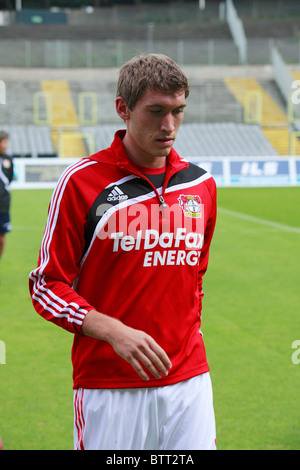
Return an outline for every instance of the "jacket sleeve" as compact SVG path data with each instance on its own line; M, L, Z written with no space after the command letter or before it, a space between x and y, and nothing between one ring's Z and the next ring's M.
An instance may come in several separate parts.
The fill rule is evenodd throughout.
M13 160L14 159L10 158L10 164L11 162L10 167L8 173L8 178L10 183L12 182L14 175L14 167Z
M3 183L6 185L12 182L13 178L14 167L13 166L13 162L12 158L5 155L1 158L0 159L0 172L2 175Z
M32 271L29 276L29 288L34 308L45 319L52 322L73 333L83 334L81 329L83 320L87 312L93 308L87 301L77 294L73 287L80 270L80 262L85 244L84 235L87 210L85 206L84 198L80 195L80 190L70 181L66 182L66 177L61 179L53 193L48 212L48 217L40 249L37 268Z
M4 174L8 180L9 183L11 183L13 179L14 173L13 159L10 157L6 156L4 157L5 163L6 164L3 164L2 170Z
M216 223L217 209L217 204L216 185L215 181L212 177L206 181L207 187L208 189L209 199L205 205L204 210L208 210L209 213L204 235L204 243L200 258L199 268L198 285L200 301L199 308L201 312L202 305L201 304L201 300L204 295L202 290L203 278L208 266L209 255L209 251Z

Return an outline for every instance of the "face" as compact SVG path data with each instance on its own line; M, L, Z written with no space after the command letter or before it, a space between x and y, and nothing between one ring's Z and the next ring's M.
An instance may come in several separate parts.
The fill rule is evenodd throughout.
M4 139L0 141L0 154L4 155L5 154L6 154L8 147L8 139Z
M184 90L172 95L167 95L164 93L148 89L136 104L133 110L129 110L125 101L121 98L117 98L116 103L117 111L121 118L126 121L127 131L123 141L124 146L128 154L138 165L148 167L155 167L159 168L165 164L165 160L173 145L180 126L183 120L184 110L186 103Z

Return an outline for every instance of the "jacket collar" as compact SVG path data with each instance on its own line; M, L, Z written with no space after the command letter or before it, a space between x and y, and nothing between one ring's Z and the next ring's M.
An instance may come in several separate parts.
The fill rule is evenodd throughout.
M119 168L132 173L139 173L137 165L129 158L125 149L122 142L126 132L126 130L118 130L115 134L114 139L111 145L108 149L98 152L89 158L101 162L118 166ZM171 172L173 174L189 166L188 162L180 157L179 156L176 151L172 148L168 156L167 161L168 162L167 169L168 167L167 173Z

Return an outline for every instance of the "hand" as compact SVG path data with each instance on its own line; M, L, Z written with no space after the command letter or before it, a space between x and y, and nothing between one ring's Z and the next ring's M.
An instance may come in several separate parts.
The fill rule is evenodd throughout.
M172 366L168 357L164 350L155 342L153 338L142 331L128 327L121 323L119 326L119 331L110 342L116 353L131 365L143 380L148 381L149 377L141 365L142 363L156 379L160 379L161 375L166 376L168 375L168 371Z
M153 338L144 332L127 326L118 320L100 313L94 310L90 310L83 321L82 330L84 334L91 337L109 342L117 354L129 363L143 380L148 381L149 377L143 366L157 379L161 378L161 373L164 377L168 375L168 371L172 366L170 360L164 350L155 342Z

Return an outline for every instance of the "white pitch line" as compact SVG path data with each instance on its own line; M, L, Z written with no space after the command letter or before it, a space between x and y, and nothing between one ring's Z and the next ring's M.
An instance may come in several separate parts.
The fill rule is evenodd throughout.
M270 226L277 229L286 231L293 232L300 234L300 228L286 225L271 221L264 219L251 216L247 214L242 213L219 207L218 206L218 211L225 214L236 217L256 223L264 225Z

